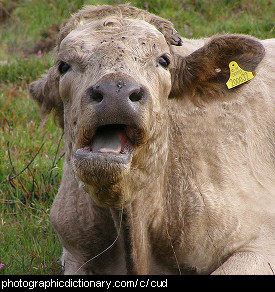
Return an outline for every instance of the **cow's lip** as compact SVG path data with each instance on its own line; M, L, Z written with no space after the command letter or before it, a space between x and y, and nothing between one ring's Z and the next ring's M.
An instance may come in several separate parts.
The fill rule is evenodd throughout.
M137 131L133 127L121 124L111 124L98 127L95 131L93 136L92 136L87 144L80 148L75 151L74 155L75 159L96 160L115 163L128 163L131 157L134 150L134 146L136 142L136 135ZM106 138L107 144L111 145L106 148L102 146L102 142L104 145L104 135L108 135L111 136ZM114 142L110 141L114 138ZM111 146L114 144L116 146Z

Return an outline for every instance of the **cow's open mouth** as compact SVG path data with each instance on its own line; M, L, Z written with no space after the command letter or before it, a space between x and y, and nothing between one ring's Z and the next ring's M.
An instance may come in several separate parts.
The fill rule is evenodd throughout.
M77 150L74 155L76 159L96 159L120 163L126 163L129 159L133 151L136 140L136 130L130 126L124 125L118 125L106 125L98 127L87 145Z
M134 133L131 127L123 125L108 125L106 126L102 126L98 128L95 134L92 139L92 144L91 142L90 150L95 153L104 153L123 154L127 154L133 150L133 144L132 140L134 140Z

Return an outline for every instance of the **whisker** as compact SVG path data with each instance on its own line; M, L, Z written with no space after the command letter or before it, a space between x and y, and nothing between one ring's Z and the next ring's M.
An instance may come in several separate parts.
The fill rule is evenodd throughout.
M167 223L165 223L166 232L170 243L171 248L173 252L177 267L178 270L180 275L182 275L180 265L175 251L174 247L172 243L172 239L169 233Z
M122 204L121 211L119 222L119 227L117 233L117 235L113 242L106 248L98 254L93 257L92 258L88 260L79 267L75 272L76 275L80 269L81 270L86 264L87 264L92 261L96 258L100 256L109 250L117 241L119 237L121 230L122 224L123 210L123 206Z

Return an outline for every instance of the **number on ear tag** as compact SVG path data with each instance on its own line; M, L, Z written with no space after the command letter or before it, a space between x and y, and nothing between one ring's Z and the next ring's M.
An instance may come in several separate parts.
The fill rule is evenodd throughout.
M236 61L232 61L229 63L230 73L230 77L226 84L228 88L229 89L230 89L246 82L250 80L256 76L256 72L252 72L246 71L239 67L239 66Z

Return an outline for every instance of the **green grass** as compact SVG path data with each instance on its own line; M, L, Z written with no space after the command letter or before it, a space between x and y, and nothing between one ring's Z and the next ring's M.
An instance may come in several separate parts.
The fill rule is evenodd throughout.
M4 269L0 269L0 274L25 274L56 273L60 270L59 259L61 251L55 234L49 226L49 212L51 203L56 192L61 178L62 168L63 143L59 143L63 135L50 118L42 126L37 106L28 96L27 90L24 86L16 84L10 84L1 86L0 101L0 141L1 145L0 154L1 163L0 172L0 262L5 264Z
M28 84L47 71L54 61L53 53L47 52L27 54L27 50L34 47L42 39L52 38L52 31L74 12L86 4L113 4L129 2L173 21L175 26L182 36L190 38L206 37L219 33L241 33L250 34L261 39L274 37L274 6L270 0L260 0L232 1L226 0L216 1L204 0L148 0L118 1L53 0L49 1L43 0L1 0L0 9L9 7L14 3L18 5L11 13L10 18L0 22L0 172L0 264L4 263L4 268L0 268L0 274L58 274L62 271L59 260L61 253L61 247L56 235L49 222L49 211L62 176L63 148L62 132L54 123L52 117L42 121L38 107L30 97L28 91Z

